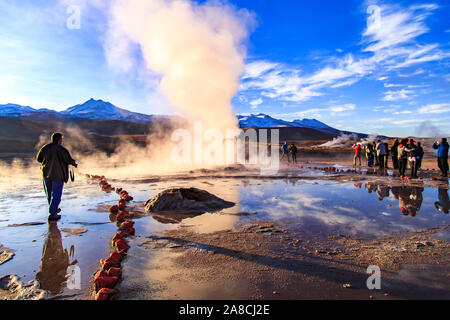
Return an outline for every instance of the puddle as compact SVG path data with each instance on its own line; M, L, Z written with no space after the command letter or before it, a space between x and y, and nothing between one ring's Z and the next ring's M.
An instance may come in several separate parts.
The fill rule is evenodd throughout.
M131 180L112 183L127 189L134 198L133 205L138 206L167 188L196 187L207 191L225 200L237 203L234 207L218 212L194 216L172 215L145 216L137 220L135 225L138 238L129 240L132 247L125 263L124 290L135 285L139 277L146 283L157 283L161 286L172 286L172 298L193 299L212 297L218 289L215 283L209 284L177 283L166 269L168 262L167 258L177 254L177 246L155 250L147 250L138 246L146 237L159 235L166 230L185 228L200 233L211 233L227 230L235 230L257 221L274 221L288 229L324 237L341 232L353 236L377 237L400 231L418 231L450 224L448 212L450 203L447 189L411 187L390 187L372 184L359 184L320 180L227 178L201 179L191 180L187 179L163 181ZM15 257L0 266L0 275L17 274L24 283L39 278L43 287L55 295L85 295L88 290L90 278L98 268L98 260L110 254L109 241L117 230L117 226L109 221L109 213L101 209L117 202L117 195L102 192L97 184L91 184L80 178L76 182L66 185L61 206L63 219L56 224L47 224L47 209L40 179L28 179L26 184L0 182L0 244L15 251ZM70 265L77 265L81 271L81 291L67 289L65 276ZM219 297L239 298L239 291L243 298L247 297L245 285L231 280L228 289ZM144 286L141 291L136 287L134 298L163 298L160 291ZM433 237L448 241L450 237L448 232L439 231ZM201 252L208 248L199 247L191 249ZM44 224L30 224L30 222L44 222ZM127 277L126 272L137 275Z

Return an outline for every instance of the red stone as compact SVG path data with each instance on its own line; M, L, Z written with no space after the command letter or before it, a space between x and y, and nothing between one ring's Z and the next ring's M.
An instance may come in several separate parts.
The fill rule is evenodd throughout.
M113 289L105 288L103 288L99 290L95 297L95 300L102 301L111 300L112 296L117 293L117 291Z

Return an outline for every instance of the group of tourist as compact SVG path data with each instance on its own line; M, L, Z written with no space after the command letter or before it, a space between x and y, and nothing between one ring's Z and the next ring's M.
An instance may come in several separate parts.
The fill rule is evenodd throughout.
M295 144L288 145L287 141L285 141L281 148L281 151L282 155L281 160L282 160L287 156L288 161L290 164L290 157L292 157L292 159L293 163L297 163L297 156L298 150Z
M368 167L378 166L381 169L387 169L388 167L389 155L391 155L393 168L398 171L401 176L405 175L408 164L411 170L411 178L417 178L418 171L422 166L422 162L424 155L424 150L420 142L416 143L415 139L396 139L390 149L388 143L379 140L368 144L364 146L367 163ZM449 145L446 138L442 138L442 140L434 143L433 149L437 150L438 165L441 172L441 177L448 177L448 172L449 168L448 161ZM360 167L363 149L362 145L359 143L353 146L355 153L353 161L354 166L356 166L358 161Z

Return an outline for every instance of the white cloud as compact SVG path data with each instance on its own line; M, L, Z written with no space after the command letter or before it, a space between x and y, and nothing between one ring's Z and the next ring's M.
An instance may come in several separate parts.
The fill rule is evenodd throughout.
M403 120L393 121L392 123L396 125L400 125L413 124L417 124L421 121L417 119L406 119L408 120Z
M448 104L431 104L423 107L418 110L419 114L439 114L443 113L450 112L450 103L446 103Z
M399 111L392 113L395 115L411 114L413 113L413 112L409 110L405 110L403 111Z
M244 79L249 78L255 78L259 77L266 72L277 67L278 65L277 63L273 63L268 61L256 61L251 63L250 63L245 66L244 74L242 78Z
M336 112L336 113L348 111L355 110L356 108L357 107L353 104L347 104L345 105L333 106L328 109L332 112Z
M400 87L404 85L396 84L389 84L385 83L384 86L385 88Z
M407 74L400 74L399 72L398 76L401 77L405 77L407 78L412 77L418 75L424 74L426 71L422 69L419 69L414 72Z
M410 90L403 89L401 90L395 91L391 91L391 90L384 93L385 97L381 100L386 101L395 101L407 99L414 97L414 91Z
M429 17L431 11L435 10L438 6L414 6L402 10L398 10L393 7L385 6L373 6L374 10L368 20L368 26L363 35L366 39L364 40L370 45L363 50L366 51L377 52L384 49L394 47L408 42L429 31L423 22L428 15Z
M319 119L322 118L322 115L325 114L333 116L341 116L348 115L354 110L356 110L356 105L350 103L348 104L334 105L324 108L313 108L286 114L281 114L275 115L282 118L296 119L308 117L309 118L315 118Z
M309 75L304 74L297 68L264 60L248 63L240 90L263 90L263 96L284 101L301 102L324 94L324 90L328 88L334 89L351 85L370 75L375 72L385 72L403 68L422 63L443 59L450 56L449 54L440 50L437 44L427 44L423 45L416 43L416 38L428 32L429 28L425 24L425 20L438 6L430 3L430 5L419 5L402 8L391 6L381 6L378 13L374 12L369 16L367 28L363 34L362 42L366 46L361 50L366 53L364 57L358 59L352 54L348 54L343 57L335 57L326 60L326 65ZM385 93L385 101L391 101L405 99L411 96L412 92L406 91L389 91ZM388 75L376 78L380 81L388 80ZM367 57L367 52L371 52L373 56Z
M260 97L259 99L254 100L250 102L251 108L254 109L255 109L264 102L263 101Z

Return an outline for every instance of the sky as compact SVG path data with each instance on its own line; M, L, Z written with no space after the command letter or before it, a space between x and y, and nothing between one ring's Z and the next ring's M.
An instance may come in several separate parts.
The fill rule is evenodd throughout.
M232 102L234 112L240 114L254 114L263 113L286 120L315 118L341 130L396 136L450 134L450 2L444 0L428 1L347 1L324 0L310 1L228 0L237 10L246 9L253 16L249 29L249 36L245 43L247 53L238 91ZM143 67L126 72L111 68L105 53L105 33L108 28L103 2L99 0L0 0L0 104L12 103L61 111L92 98L108 101L122 108L147 114L171 114L175 113L158 90L159 78ZM68 22L73 15L73 3L80 9L80 28L68 28Z

